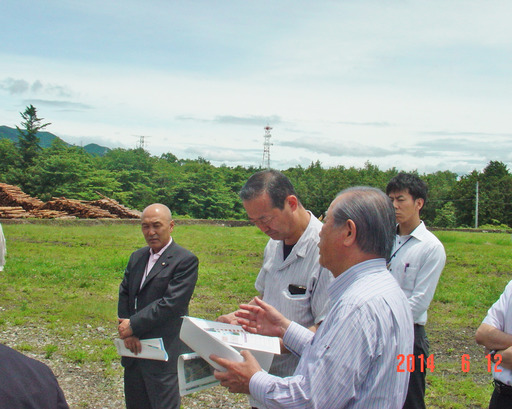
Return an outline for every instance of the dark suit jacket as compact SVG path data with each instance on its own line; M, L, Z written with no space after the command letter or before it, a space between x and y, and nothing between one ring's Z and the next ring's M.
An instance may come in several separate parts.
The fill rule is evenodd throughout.
M58 384L57 380L49 367L41 362L26 356L4 345L0 344L0 409L69 409L62 391Z
M137 361L141 367L154 373L167 372L176 373L177 357L184 351L184 345L179 338L182 320L182 316L188 314L188 305L196 284L198 273L198 259L194 254L177 244L173 238L172 243L163 253L149 273L141 289L139 288L150 253L149 247L145 247L134 252L130 257L119 292L118 313L118 318L129 318L134 335L141 339L156 338L162 337L169 357L168 362L122 357L122 365L126 367Z

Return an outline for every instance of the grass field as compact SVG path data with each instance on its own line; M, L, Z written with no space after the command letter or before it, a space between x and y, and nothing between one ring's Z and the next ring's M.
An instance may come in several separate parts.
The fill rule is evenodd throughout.
M106 383L121 376L112 340L115 335L117 292L129 254L145 244L138 225L63 223L59 224L3 224L8 246L8 255L6 269L0 276L0 342L6 343L6 334L24 328L34 328L45 335L45 339L16 341L16 349L42 354L49 360L59 357L75 367L92 363L100 366ZM474 333L490 306L497 299L512 276L511 235L488 233L435 232L445 246L448 259L429 313L427 328L435 364L434 372L428 374L427 406L431 408L486 408L492 388L483 349L474 343ZM182 225L178 224L173 235L177 242L193 251L200 258L200 276L190 308L191 315L212 319L222 313L232 311L239 302L248 300L255 294L253 284L258 271L267 237L254 227L228 227L205 225ZM470 361L469 370L463 371L462 354L468 354ZM64 339L68 342L55 342Z

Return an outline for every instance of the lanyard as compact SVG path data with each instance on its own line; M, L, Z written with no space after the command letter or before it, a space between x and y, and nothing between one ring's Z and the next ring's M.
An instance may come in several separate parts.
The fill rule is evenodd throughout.
M402 247L404 247L407 243L407 242L413 238L413 236L410 236L400 247L395 250L395 251L390 257L387 261L387 266L388 270L391 262L391 261Z

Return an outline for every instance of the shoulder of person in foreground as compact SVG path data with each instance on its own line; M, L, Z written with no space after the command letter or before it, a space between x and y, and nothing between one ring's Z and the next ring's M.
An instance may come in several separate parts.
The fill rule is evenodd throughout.
M0 343L0 372L9 374L5 381L0 383L0 405L10 404L4 407L16 408L22 403L30 402L31 406L22 406L28 409L68 409L69 407L65 399L64 395L52 370L44 363L24 355L17 351Z

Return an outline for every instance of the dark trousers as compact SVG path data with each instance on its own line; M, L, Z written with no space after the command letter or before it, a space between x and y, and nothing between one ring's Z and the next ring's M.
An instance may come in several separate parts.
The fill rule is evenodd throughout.
M512 387L504 385L496 380L494 385L496 385L490 400L489 409L508 409L512 408Z
M176 373L161 373L154 374L144 370L137 361L133 364L125 368L124 375L124 385L126 408L129 409L180 409L180 398L178 380Z
M424 361L425 363L429 355L429 342L423 325L414 324L414 345L413 350L415 361L415 371L410 373L409 385L406 400L403 407L405 409L424 409L426 408L424 400L425 390L426 364L423 372L421 372L421 361L418 357L422 354L424 355Z

